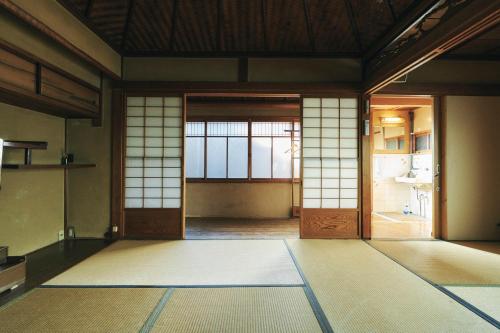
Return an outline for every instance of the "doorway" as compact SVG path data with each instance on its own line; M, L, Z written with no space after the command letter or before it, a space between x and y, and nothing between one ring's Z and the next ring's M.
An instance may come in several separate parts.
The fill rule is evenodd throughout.
M208 94L206 95L187 95L186 103L185 148L186 204L186 239L254 239L299 238L300 176L300 100L298 96L269 95L261 96Z
M433 227L435 218L434 209L435 196L434 189L434 164L435 159L434 142L436 136L434 132L434 113L432 97L412 96L390 96L378 95L372 97L370 103L370 122L372 175L371 173L372 191L371 237L375 239L430 239L434 238Z

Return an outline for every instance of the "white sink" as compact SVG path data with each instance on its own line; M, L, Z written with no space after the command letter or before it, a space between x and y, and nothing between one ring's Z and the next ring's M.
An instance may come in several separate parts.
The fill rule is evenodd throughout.
M428 184L432 184L432 179L428 178L422 178L414 177L416 178L404 177L395 177L395 181L399 183L404 183L418 185Z

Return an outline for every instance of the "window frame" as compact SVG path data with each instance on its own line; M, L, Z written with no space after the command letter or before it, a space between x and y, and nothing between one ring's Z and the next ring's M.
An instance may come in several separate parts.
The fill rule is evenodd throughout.
M192 122L204 122L204 136L191 136L186 134L186 138L191 137L203 137L204 141L204 177L192 178L186 176L186 182L191 183L299 183L301 178L294 178L294 162L297 152L292 151L291 162L291 178L252 178L252 122L289 122L292 126L292 131L290 135L290 143L292 146L295 140L301 140L300 133L297 139L294 135L294 124L299 123L299 132L301 128L300 116L273 117L229 117L188 117L185 124ZM210 137L226 138L226 151L228 150L228 138L247 138L247 166L247 178L228 178L228 168L229 160L226 152L226 178L208 178L207 169L207 142ZM247 136L209 136L207 130L208 122L246 122L248 127ZM284 137L282 136L255 136L258 138L271 138L271 142L273 137ZM271 151L271 175L272 177L273 157ZM300 161L300 148L298 151Z

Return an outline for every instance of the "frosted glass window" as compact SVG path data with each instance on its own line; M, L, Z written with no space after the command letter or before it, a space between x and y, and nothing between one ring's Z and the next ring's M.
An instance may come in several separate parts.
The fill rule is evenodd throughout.
M226 178L226 167L227 155L226 157L227 149L227 139L223 138L209 137L207 140L207 178Z
M273 138L273 178L291 178L291 144L289 138Z
M271 171L272 167L271 162L271 154L272 138L257 138L253 137L252 140L252 178L271 178L272 174Z
M204 178L204 152L205 146L203 137L186 137L186 154L185 158L186 168L186 177L191 178Z
M248 138L241 138L229 137L228 140L228 178L248 178Z

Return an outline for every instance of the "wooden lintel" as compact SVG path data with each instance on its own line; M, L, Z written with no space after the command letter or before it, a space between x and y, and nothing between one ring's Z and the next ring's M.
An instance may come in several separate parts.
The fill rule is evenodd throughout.
M112 85L116 88L121 88L126 89L128 96L137 93L144 94L146 93L150 96L172 92L177 92L181 91L186 93L190 96L221 96L219 97L236 96L263 97L269 96L274 97L279 95L283 97L298 97L298 93L307 95L312 94L335 94L341 96L355 96L361 92L361 82L318 83L310 83L306 82L300 83L247 82L178 82L156 81L114 81Z
M408 95L425 95L442 96L446 95L459 96L500 96L500 84L468 84L446 83L407 83L401 84L397 83L393 83L386 86L377 92L381 94Z
M470 0L453 6L448 2L441 2L443 4L427 15L430 20L436 20L436 16L440 15L439 22L435 23L434 27L424 31L423 28L426 18L414 23L418 31L410 37L408 35L400 36L398 40L393 41L391 45L379 51L371 60L366 63L365 72L364 94L373 94L396 79L429 61L439 56L494 25L500 22L500 2L488 0Z

